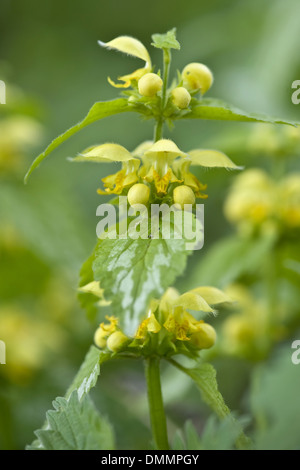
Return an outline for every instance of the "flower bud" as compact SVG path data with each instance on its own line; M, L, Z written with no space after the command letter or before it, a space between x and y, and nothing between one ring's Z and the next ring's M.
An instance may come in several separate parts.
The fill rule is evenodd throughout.
M94 342L96 345L97 346L102 349L106 347L106 345L107 339L106 341L107 335L107 331L106 331L101 327L100 327L95 331L94 338Z
M212 73L208 67L203 64L199 63L190 63L183 69L182 74L183 82L186 87L191 90L196 90L200 89L201 93L204 94L208 91L211 86L213 82L213 77Z
M107 347L110 351L115 352L116 352L122 349L125 344L128 340L128 338L120 331L116 331L109 336L107 340Z
M181 109L184 109L188 107L191 99L191 96L189 92L183 87L178 87L172 90L172 100L174 105Z
M174 203L177 204L183 209L185 204L189 204L193 205L195 202L195 195L192 189L189 187L185 185L180 185L182 186L177 186L174 190L173 195Z
M145 205L148 203L150 195L150 189L147 185L140 183L136 184L135 184L129 189L127 197L128 197L128 201L131 206L137 204L141 204Z
M212 347L215 343L216 339L216 332L214 328L210 325L205 323L202 323L197 332L192 334L190 340L193 345L200 349L208 349Z
M156 74L152 73L146 73L146 74L142 76L138 82L138 86L139 92L142 96L148 97L152 97L156 95L157 92L161 90L163 83L162 79Z

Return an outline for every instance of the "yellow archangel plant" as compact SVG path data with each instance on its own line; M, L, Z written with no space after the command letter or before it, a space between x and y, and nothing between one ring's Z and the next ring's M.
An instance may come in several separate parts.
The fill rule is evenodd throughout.
M109 237L99 240L92 255L82 266L79 297L90 318L94 321L101 315L101 321L94 335L94 341L97 347L92 346L70 390L78 393L78 401L95 385L100 363L112 358L125 357L143 358L145 363L151 426L155 445L159 449L169 449L169 443L160 382L160 360L165 359L193 379L203 393L203 397L216 413L223 418L230 413L217 387L213 365L203 362L202 351L213 347L216 340L216 333L213 327L203 319L204 315L214 314L214 307L232 301L225 293L214 287L197 287L181 295L176 289L170 287L185 268L188 254L184 249L181 240L154 240L150 236L140 240L109 239ZM211 70L204 64L192 62L179 71L169 85L171 50L180 50L174 29L164 34L154 34L152 45L163 51L163 70L156 70L146 47L138 40L129 36L120 36L108 42L98 41L101 47L118 51L142 61L144 66L119 77L117 82L107 78L112 87L121 88L121 97L110 101L96 102L83 120L58 137L35 159L25 177L26 181L34 169L57 147L78 131L98 120L121 113L138 113L143 119L154 120L154 136L131 151L116 143L102 143L91 146L77 155L72 161L79 162L119 163L121 167L114 174L102 177L102 187L97 190L99 194L125 197L130 206L137 204L165 203L169 206L174 204L184 211L185 205L194 206L196 198L205 199L207 187L202 174L200 182L193 169L222 168L233 170L242 169L220 150L192 149L186 152L180 149L175 142L163 135L164 125L168 124L170 131L176 121L191 119L221 120L294 124L289 122L247 113L221 101L203 97L211 89L214 79ZM189 369L173 359L175 355L184 355L193 360L196 368ZM237 446L245 448L250 444L239 428ZM294 224L298 223L298 213L291 208ZM109 314L105 316L99 309L108 308ZM51 431L51 424L44 432Z

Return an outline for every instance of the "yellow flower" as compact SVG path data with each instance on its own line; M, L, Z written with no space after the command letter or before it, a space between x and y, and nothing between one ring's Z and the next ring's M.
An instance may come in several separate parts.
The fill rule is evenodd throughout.
M115 331L108 337L107 342L107 347L110 351L115 352L117 352L121 350L126 343L128 343L129 339L128 337L124 335L121 331Z
M202 193L208 186L203 184L190 172L190 166L197 166L209 168L223 168L237 170L239 170L243 168L236 165L222 152L214 150L195 149L188 152L186 159L177 160L174 165L176 175L183 181L184 185L188 186L193 189L196 197L201 198L207 198L207 195Z
M113 333L116 331L118 324L118 320L116 317L112 316L106 316L106 321L107 319L108 323L102 322L99 326L94 335L94 341L97 346L102 349L106 347L108 337Z
M175 188L173 193L174 203L179 205L182 208L184 208L184 205L189 204L193 205L195 202L195 195L193 191L190 187L185 185L180 185L182 186L178 186Z
M211 86L213 82L213 77L212 73L209 68L205 65L200 63L190 63L183 69L182 73L183 83L188 89L193 90L200 90L201 94L205 94Z
M138 40L132 37L128 36L120 36L106 43L98 40L98 44L103 47L116 50L137 58L142 59L145 63L144 68L140 68L129 74L121 76L117 79L124 83L119 84L115 83L108 77L108 80L111 85L117 88L127 88L131 86L133 81L137 81L145 74L151 71L152 66L150 57L148 52L144 45Z
M19 171L22 167L24 162L23 160L26 153L30 148L40 143L43 132L42 126L32 118L23 116L12 116L1 119L0 124L0 173Z
M209 349L215 344L217 335L215 329L210 325L203 322L203 323L199 325L196 332L191 335L191 343L196 347L199 349Z
M289 175L282 181L278 188L279 193L278 204L278 208L279 216L285 225L291 228L300 227L300 173L294 173L296 174Z
M130 205L141 204L145 205L148 203L150 195L150 189L147 185L140 183L136 184L134 184L130 189L128 193L128 201Z
M180 109L186 109L189 105L191 100L191 96L189 92L183 87L177 87L173 89L171 93L172 99L173 104L179 108Z
M161 330L161 326L153 313L150 313L150 314L147 319L144 320L139 326L135 336L136 339L143 339L147 336L146 335L148 332L153 333L157 333Z
M138 82L138 87L139 93L143 96L148 97L152 97L156 95L161 89L163 85L163 82L159 75L152 73L146 73Z
M273 340L272 335L272 330L278 334L282 329L278 327L278 319L274 313L270 323L270 318L267 306L253 297L248 289L241 285L233 285L226 288L229 295L236 300L238 310L235 310L231 315L227 317L222 326L221 333L221 341L224 352L228 354L253 360L262 359L266 355L269 350Z
M281 226L282 232L285 227L289 229L300 228L300 173L295 173L287 176L278 182L274 181L270 177L264 170L253 168L245 172L236 179L225 203L224 210L225 214L229 221L238 224L239 227L246 230L253 227L271 227L278 231Z
M111 301L106 301L104 297L104 289L100 289L100 283L97 281L93 281L91 282L78 288L78 291L84 293L92 294L99 298L98 305L101 306L106 306L111 304Z
M194 345L202 344L203 350L209 344L214 345L212 340L214 336L211 329L205 330L204 322L196 320L187 310L207 312L214 313L214 309L210 306L232 301L227 295L218 289L211 287L199 287L180 295L175 289L168 289L161 300L160 308L162 315L166 318L163 324L164 328L175 336L176 339L182 341L189 341L193 336L194 340ZM207 335L207 342L203 341Z
M73 161L106 162L111 162L113 161L122 163L122 169L117 172L102 179L104 186L104 190L99 189L98 194L122 194L124 190L128 191L133 185L145 182L154 184L157 194L161 196L167 193L170 184L175 183L182 184L192 189L196 197L205 198L208 196L200 192L206 189L206 185L201 184L198 180L189 170L190 166L213 167L221 167L229 169L240 169L226 155L221 152L210 150L193 150L187 154L181 151L173 141L168 139L161 139L154 143L147 141L140 145L131 153L120 145L111 143L90 147L73 159Z
M137 171L140 164L140 160L133 157L131 153L126 150L122 145L108 143L106 144L90 147L72 160L82 162L86 161L93 162L122 162L122 169L116 173L108 176L102 179L105 188L104 190L98 189L98 194L121 194L124 188L127 188L138 181Z

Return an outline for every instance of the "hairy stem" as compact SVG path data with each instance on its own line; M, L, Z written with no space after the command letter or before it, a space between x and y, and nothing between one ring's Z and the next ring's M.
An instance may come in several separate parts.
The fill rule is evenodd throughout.
M150 357L146 359L145 366L145 372L147 384L149 409L152 432L156 447L160 450L168 450L169 448L167 430L166 418L164 409L161 388L160 373L160 359L157 357Z

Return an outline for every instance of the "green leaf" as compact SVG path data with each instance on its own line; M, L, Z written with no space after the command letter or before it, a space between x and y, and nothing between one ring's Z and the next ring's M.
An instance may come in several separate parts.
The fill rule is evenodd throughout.
M76 125L72 127L52 141L45 151L38 156L34 161L30 167L25 177L24 181L26 183L30 175L51 152L72 136L78 132L85 127L97 121L106 117L125 112L135 111L134 106L128 104L128 100L124 98L120 98L112 101L97 102L93 105L84 119Z
M180 48L180 43L177 41L176 36L176 28L173 28L173 29L164 34L153 34L152 37L153 42L152 45L157 48L164 49L175 49L179 50Z
M170 360L170 362L190 377L195 383L198 389L200 390L203 401L215 412L218 417L222 420L228 417L232 422L237 423L224 401L223 397L218 388L216 377L216 372L213 366L208 363L200 363L194 368L187 368L173 360ZM250 441L244 434L241 426L239 424L239 436L236 442L237 447L242 448L246 448L250 446Z
M203 363L194 368L188 369L184 367L184 372L191 377L196 384L201 393L204 402L216 413L218 417L222 419L226 417L230 412L229 408L227 407L221 394L218 389L216 377L216 372L214 368L211 364L207 363Z
M186 422L183 431L183 435L177 434L176 438L173 442L172 449L175 450L234 450L236 442L240 434L242 425L245 424L244 421L233 420L230 415L226 416L221 422L216 419L216 416L212 415L207 420L201 436L200 437L191 420Z
M300 123L295 121L286 120L261 114L249 113L241 110L236 107L217 99L205 98L189 112L185 112L176 117L174 115L174 119L193 119L216 120L234 121L251 122L262 122L276 124L286 124L295 126L300 125Z
M32 445L27 446L27 450L110 450L114 449L114 439L112 429L107 420L100 416L89 397L87 395L81 402L75 389L69 399L58 397L53 403L54 410L50 410L46 413L47 423L46 428L35 431L37 438Z
M177 276L184 271L188 256L191 252L186 250L186 242L185 238L175 239L171 235L170 239L141 238L135 239L130 238L124 239L109 239L99 240L95 253L93 267L94 279L100 282L101 288L104 288L105 300L111 300L114 314L120 319L121 326L125 333L130 336L134 335L139 324L147 312L147 307L150 299L160 297L167 287L171 285Z
M98 377L100 373L100 364L109 359L111 355L103 352L94 346L92 345L89 350L81 366L72 383L66 393L65 397L68 399L75 389L76 391L77 389L79 401L80 400L89 393L90 389L96 385Z

